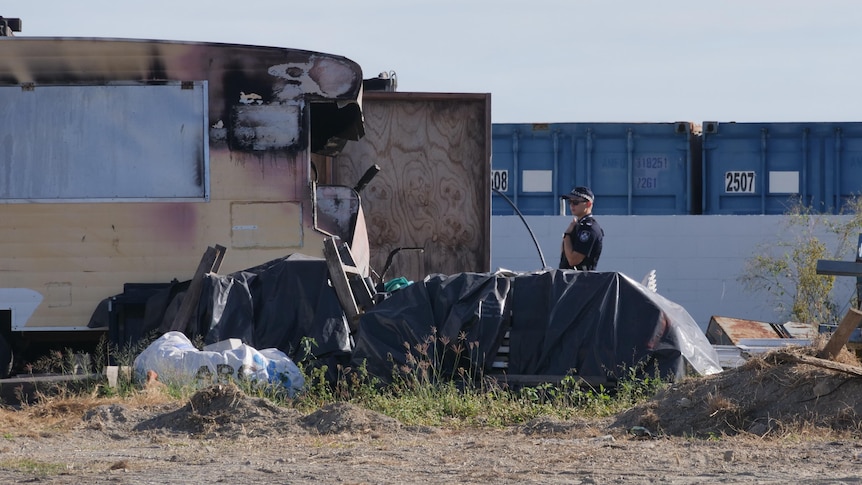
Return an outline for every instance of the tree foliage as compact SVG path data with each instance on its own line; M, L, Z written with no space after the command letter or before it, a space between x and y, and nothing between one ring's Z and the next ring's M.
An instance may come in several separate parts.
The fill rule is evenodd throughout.
M818 259L848 260L848 255L855 255L855 245L862 226L862 199L853 196L846 203L839 215L821 214L797 200L793 200L785 214L784 230L776 235L776 240L763 244L755 255L746 260L744 274L738 278L749 291L765 292L781 316L795 321L814 324L823 323L837 323L841 317L839 313L845 305L836 302L832 291L835 284L835 276L816 274L816 267Z

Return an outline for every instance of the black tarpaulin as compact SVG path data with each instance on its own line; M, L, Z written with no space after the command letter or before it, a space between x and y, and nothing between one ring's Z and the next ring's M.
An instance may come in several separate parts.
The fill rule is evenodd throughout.
M510 345L509 372L513 374L544 375L561 375L574 372L581 376L599 378L611 375L640 363L648 369L657 366L662 376L685 376L684 360L679 349L676 332L671 331L669 317L640 285L618 273L552 271L546 273L514 277ZM694 322L677 321L676 326Z
M702 375L721 371L717 354L686 310L620 273L583 272L574 270L553 270L531 273L482 273L436 274L393 292L360 316L358 329L352 336L334 289L329 284L325 259L295 254L229 275L210 274L205 278L197 315L185 333L202 335L206 344L236 337L254 348L277 348L299 362L307 356L299 353L304 337L315 340L311 351L318 359L313 365L329 365L332 379L337 365L366 366L370 373L388 382L394 372L413 371L424 359L434 377L460 376L460 368L474 376L480 372L500 372L494 361L507 361L506 374L515 375L559 376L574 373L589 380L608 381L638 365L647 373L657 369L663 378L678 379L690 369ZM506 359L501 359L500 347L508 331Z
M346 319L333 288L329 286L325 259L294 254L242 271L227 275L208 274L204 281L200 305L204 309L197 333L202 334L207 344L235 337L257 349L278 348L294 359L303 359L304 355L296 355L301 348L303 338L311 338L316 343L310 350L319 359L346 360L353 347Z
M707 374L722 370L714 350L688 313L682 308L620 273L583 272L571 270L552 270L544 272L523 274L478 274L436 275L397 291L389 298L362 315L351 361L352 365L366 364L370 372L386 380L394 369L409 369L416 366L417 350L433 344L424 354L442 375L457 375L457 366L490 369L505 331L510 331L507 373L522 375L564 375L572 373L585 377L614 380L620 373L638 365L648 373L657 368L663 378L680 378L686 374L686 362L696 373ZM470 361L444 358L453 352L444 345L458 335L464 335L466 347L476 342L478 352L461 354Z
M489 370L504 331L504 307L510 284L509 277L498 274L461 273L451 276L431 275L422 282L412 284L396 291L361 316L351 360L353 366L365 364L369 372L386 381L394 369L408 370L415 367L408 354L426 362L433 362L433 371L445 376L455 376L459 367L474 373L481 369Z

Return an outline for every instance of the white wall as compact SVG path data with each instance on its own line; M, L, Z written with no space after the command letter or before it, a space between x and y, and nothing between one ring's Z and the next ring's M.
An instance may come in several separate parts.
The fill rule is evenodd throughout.
M784 323L786 318L773 309L774 303L770 295L750 293L737 279L743 274L746 259L763 251L761 246L778 240L778 233L784 229L784 216L751 215L679 216L609 216L596 215L605 233L603 251L597 270L603 272L620 272L640 282L652 268L657 271L657 287L660 294L684 307L704 330L713 315L780 323ZM541 269L541 260L525 225L518 216L493 216L491 227L491 270L502 268L518 271L531 271ZM565 216L525 216L526 220L536 237L549 267L556 268L560 258L560 241L570 218ZM846 304L855 293L855 278L838 276L834 295L839 303ZM855 252L838 259L854 260ZM828 242L831 236L824 234L820 238Z

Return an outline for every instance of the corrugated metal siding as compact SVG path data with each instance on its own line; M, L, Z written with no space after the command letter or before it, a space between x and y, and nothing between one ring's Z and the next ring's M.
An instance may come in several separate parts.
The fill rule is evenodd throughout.
M565 209L558 198L577 185L588 185L596 195L595 213L621 215L684 215L694 212L692 193L693 166L692 158L696 151L693 123L568 123L546 124L493 124L493 183L526 215L561 215ZM503 197L493 194L493 215L509 215L515 212Z
M795 198L819 212L838 214L848 199L862 193L862 123L837 123L823 122L801 123L730 123L704 122L702 138L703 192L703 214L784 214Z

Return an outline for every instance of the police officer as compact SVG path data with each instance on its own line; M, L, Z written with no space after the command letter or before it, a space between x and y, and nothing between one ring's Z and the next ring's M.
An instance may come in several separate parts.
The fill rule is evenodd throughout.
M568 194L561 196L562 200L567 198L573 219L563 234L563 239L561 249L560 269L595 270L602 250L603 230L593 216L592 212L595 196L589 187L577 186Z

